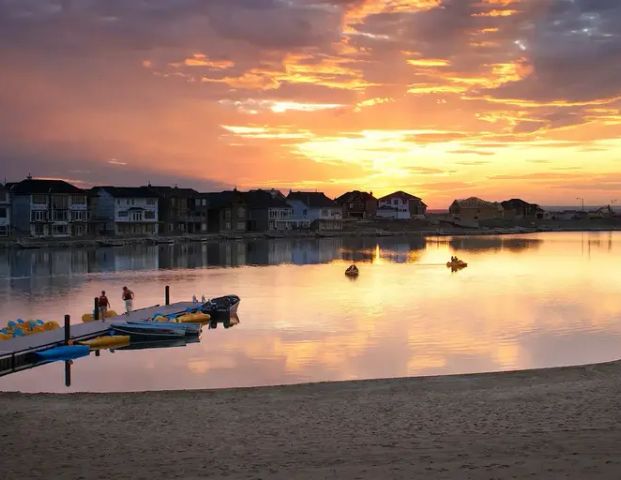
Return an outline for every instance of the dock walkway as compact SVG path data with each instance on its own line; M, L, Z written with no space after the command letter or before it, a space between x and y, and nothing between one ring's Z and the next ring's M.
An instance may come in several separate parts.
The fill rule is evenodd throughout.
M65 339L65 329L62 327L58 329L6 340L0 342L0 376L26 368L31 365L30 356L34 352L64 343ZM102 320L93 321L84 323L74 323L70 325L70 340L77 341L87 339L106 333L113 322L144 321L152 318L155 313L161 313L165 315L182 312L191 307L195 307L201 305L193 302L179 302L165 306L157 305L132 311L128 314L124 314Z

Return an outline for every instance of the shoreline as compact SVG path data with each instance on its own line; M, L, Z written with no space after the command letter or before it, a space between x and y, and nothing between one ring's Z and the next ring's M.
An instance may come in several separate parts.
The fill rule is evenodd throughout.
M621 359L617 361L579 366L455 375L333 382L228 389L115 393L28 394L13 392L0 393L0 414L4 437L3 471L11 478L35 478L52 474L57 478L175 478L345 478L473 478L620 478L621 466L618 448L621 437ZM59 448L61 438L69 441L71 452Z
M261 232L248 232L236 234L202 234L150 237L106 237L71 239L37 239L29 238L0 240L0 249L78 248L83 247L112 247L138 245L164 245L192 243L204 243L243 240L315 239L328 238L391 237L410 236L433 237L468 236L487 236L566 232L608 232L621 231L621 225L550 225L546 226L529 227L515 226L511 227L443 228L432 229L428 228L387 230L377 229L371 229L313 232L304 231L275 233Z

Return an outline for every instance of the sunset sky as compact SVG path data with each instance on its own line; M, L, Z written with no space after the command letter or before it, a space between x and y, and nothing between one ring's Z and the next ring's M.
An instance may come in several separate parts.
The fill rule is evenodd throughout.
M15 181L27 176L65 179L84 187L96 184L177 184L205 190L265 187L324 191L332 197L355 187L380 195L401 189L421 197L433 208L445 208L452 199L476 195L494 201L517 196L546 205L576 204L579 196L588 204L607 204L621 195L621 0L0 0L0 177Z

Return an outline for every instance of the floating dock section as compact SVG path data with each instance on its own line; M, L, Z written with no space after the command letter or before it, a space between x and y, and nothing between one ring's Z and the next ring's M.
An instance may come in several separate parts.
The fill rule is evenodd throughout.
M42 332L26 336L0 341L0 376L30 368L34 365L34 352L64 344L66 339L66 332L64 327L55 330ZM129 313L91 322L70 324L68 339L74 342L94 337L106 333L110 328L112 322L145 321L151 319L157 312L165 315L181 313L192 307L201 305L193 302L178 302L173 304L163 306L157 305L133 311Z

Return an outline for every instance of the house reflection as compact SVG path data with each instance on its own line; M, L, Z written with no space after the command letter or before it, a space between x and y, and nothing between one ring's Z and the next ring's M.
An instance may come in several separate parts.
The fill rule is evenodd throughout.
M452 237L449 241L449 246L455 251L484 252L499 252L504 250L518 253L527 250L538 249L544 241L538 238L523 238L492 236L482 236L480 237Z

